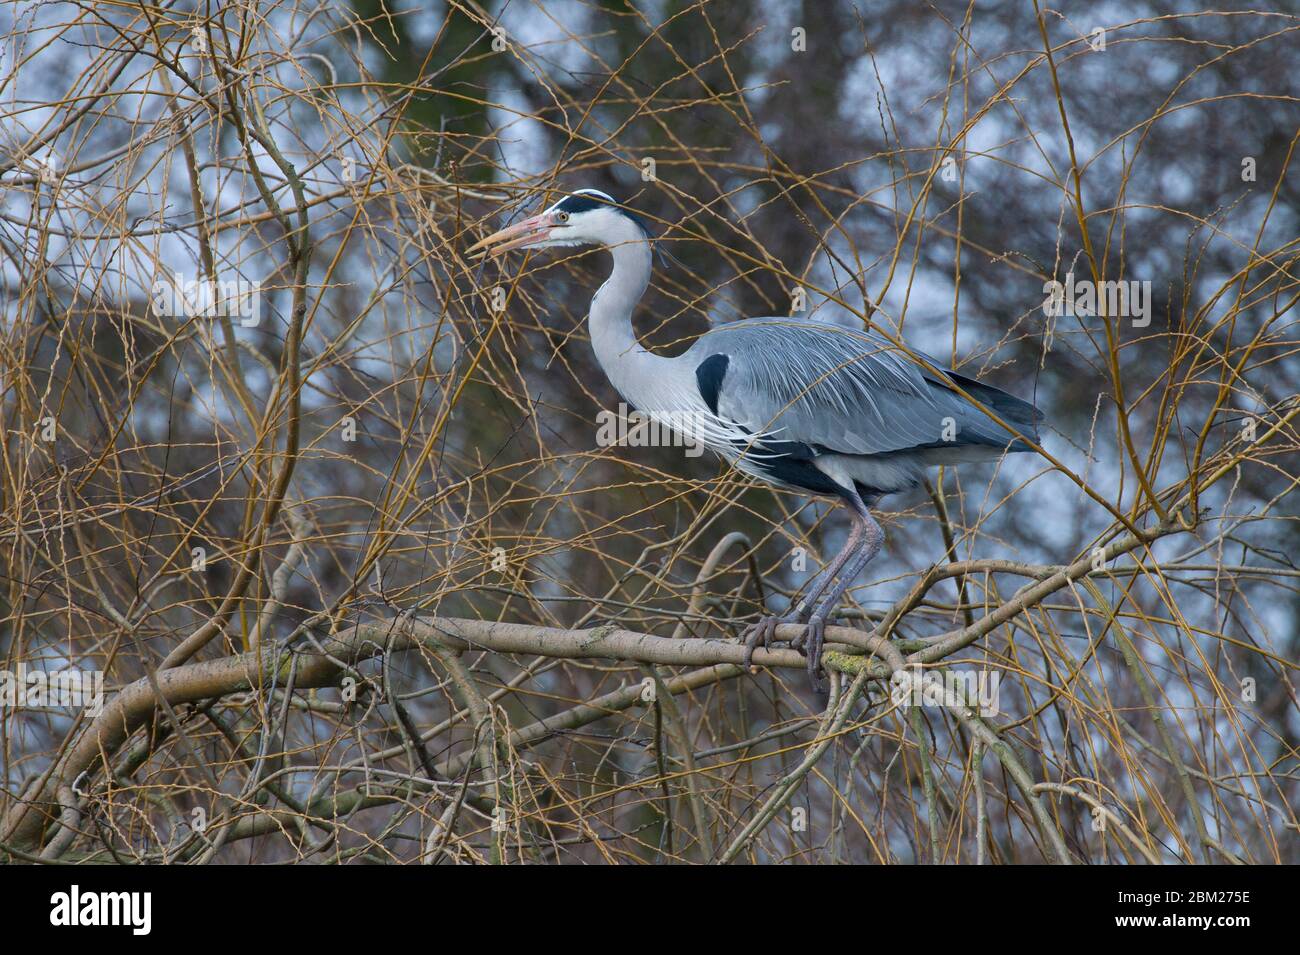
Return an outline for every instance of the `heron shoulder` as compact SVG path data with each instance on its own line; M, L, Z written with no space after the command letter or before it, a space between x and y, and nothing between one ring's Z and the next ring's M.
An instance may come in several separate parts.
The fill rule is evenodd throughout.
M695 373L701 396L713 415L718 415L718 400L730 361L730 355L720 352L715 352L707 357L696 366Z

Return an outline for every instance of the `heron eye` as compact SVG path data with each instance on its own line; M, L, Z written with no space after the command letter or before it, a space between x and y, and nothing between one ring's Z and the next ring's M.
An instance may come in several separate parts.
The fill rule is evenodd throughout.
M556 217L559 222L563 223L568 222L570 217L569 213L562 211L558 212Z

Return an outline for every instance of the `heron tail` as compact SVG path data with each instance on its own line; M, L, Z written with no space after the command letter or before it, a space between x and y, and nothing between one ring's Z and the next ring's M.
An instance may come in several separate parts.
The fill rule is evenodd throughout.
M1035 406L998 388L950 371L949 376L958 386L992 411L1019 434L1031 440L1036 444L1040 443L1038 425L1044 418L1043 413ZM1031 451L1031 446L1024 440L1017 438L1007 448L1011 451Z

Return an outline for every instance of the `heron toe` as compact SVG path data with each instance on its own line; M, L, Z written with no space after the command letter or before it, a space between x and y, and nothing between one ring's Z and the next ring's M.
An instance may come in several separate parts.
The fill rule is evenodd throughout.
M747 627L742 636L745 649L743 660L743 664L746 670L752 671L752 657L754 649L761 644L765 650L770 648L775 638L776 628L781 624L800 622L792 617L763 616L759 620Z
M813 616L809 621L801 640L804 646L800 649L805 653L808 675L814 689L820 690L822 686L821 662L824 643L825 618L818 616Z

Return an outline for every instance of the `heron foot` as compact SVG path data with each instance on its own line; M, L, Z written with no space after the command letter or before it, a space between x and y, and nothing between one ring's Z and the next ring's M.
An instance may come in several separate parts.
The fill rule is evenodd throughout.
M753 671L752 656L756 647L760 645L765 649L769 649L774 641L777 627L784 624L803 622L793 616L779 617L766 615L746 628L742 635L744 647L743 665L747 671Z
M812 687L820 692L822 688L821 673L821 661L824 644L825 617L814 615L805 622L799 614L785 617L764 616L747 628L742 635L745 648L743 664L747 671L752 671L752 656L755 648L761 644L764 649L769 649L774 641L777 627L784 624L804 624L804 630L790 641L790 646L807 657L807 669Z

